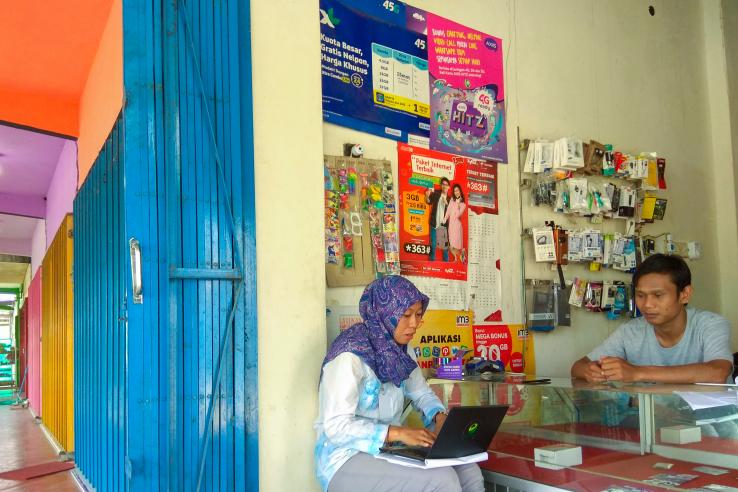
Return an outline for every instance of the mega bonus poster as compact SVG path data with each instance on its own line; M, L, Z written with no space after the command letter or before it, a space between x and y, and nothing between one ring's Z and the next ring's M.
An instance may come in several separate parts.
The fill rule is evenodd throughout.
M473 325L473 333L475 356L490 360L501 360L505 365L505 370L520 373L535 374L535 363L533 337L524 325Z
M459 280L467 280L468 222L468 188L466 171L468 158L443 153L399 143L398 148L399 198L400 206L400 261L402 274ZM445 234L448 240L445 248L440 245L444 233L439 230L439 225L445 226Z
M405 142L411 134L430 138L431 149L500 162L507 162L502 44L501 39L464 26L398 1L374 0L320 0L323 98L323 116L326 121Z

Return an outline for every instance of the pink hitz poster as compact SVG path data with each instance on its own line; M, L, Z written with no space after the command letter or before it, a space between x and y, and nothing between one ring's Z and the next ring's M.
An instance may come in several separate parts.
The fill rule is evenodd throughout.
M431 149L499 162L507 162L507 153L505 123L504 84L502 39L498 38L464 26L431 13L427 13L427 28L429 79L431 92L430 145Z

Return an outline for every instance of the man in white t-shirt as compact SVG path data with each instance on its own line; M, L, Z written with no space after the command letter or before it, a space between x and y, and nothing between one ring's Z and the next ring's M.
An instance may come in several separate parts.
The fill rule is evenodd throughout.
M637 268L633 278L636 304L644 316L624 324L599 346L587 355L574 363L571 369L571 376L592 382L619 381L629 382L642 381L668 383L724 383L729 380L733 370L733 358L730 345L730 322L717 314L686 307L692 294L691 273L685 261L675 256L657 254L649 257Z

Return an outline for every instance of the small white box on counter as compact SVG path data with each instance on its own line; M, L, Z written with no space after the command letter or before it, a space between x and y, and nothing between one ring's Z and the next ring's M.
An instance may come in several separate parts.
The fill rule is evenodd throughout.
M574 466L582 464L582 454L581 447L567 444L557 444L534 449L535 466L556 470L560 470L568 466Z
M663 427L660 430L661 441L665 443L678 444L684 444L697 442L701 441L701 428L697 426L675 425L677 426Z

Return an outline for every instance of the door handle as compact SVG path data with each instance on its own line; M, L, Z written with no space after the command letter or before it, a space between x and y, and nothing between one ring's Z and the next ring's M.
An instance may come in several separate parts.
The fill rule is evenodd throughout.
M140 244L136 238L130 238L129 242L132 280L133 304L143 304L142 293L142 282L141 259L141 253Z

